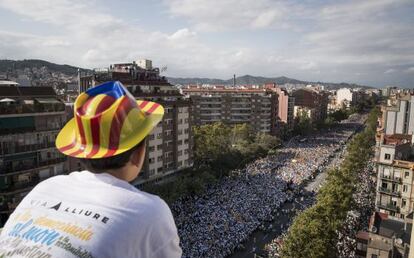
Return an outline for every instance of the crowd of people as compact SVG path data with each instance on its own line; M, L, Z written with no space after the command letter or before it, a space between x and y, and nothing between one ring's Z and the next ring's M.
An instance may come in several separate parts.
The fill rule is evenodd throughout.
M171 207L174 215L180 237L184 257L225 257L233 253L236 248L240 248L243 241L247 240L251 233L266 222L275 218L278 210L285 201L294 199L294 193L299 192L304 184L318 173L323 170L333 156L342 150L344 144L361 125L363 119L360 115L354 120L349 120L342 123L335 128L315 135L294 139L290 141L274 155L263 158L251 163L241 170L233 171L232 176L226 178L209 188L200 196L186 196L173 203Z
M368 220L375 208L375 195L376 183L372 179L372 174L374 170L374 164L371 160L362 173L358 173L358 183L356 186L356 190L353 196L355 201L355 210L349 212L342 228L338 233L338 243L337 247L338 257L343 258L352 258L356 257L355 250L356 252L356 236L359 230L368 230Z

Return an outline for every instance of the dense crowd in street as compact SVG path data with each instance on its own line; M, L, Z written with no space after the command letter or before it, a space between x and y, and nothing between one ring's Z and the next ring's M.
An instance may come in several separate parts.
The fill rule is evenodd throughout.
M338 246L337 244L338 257L343 258L352 258L356 257L355 253L356 247L356 235L359 230L367 230L369 218L374 210L375 190L376 188L375 181L373 181L371 176L374 170L374 164L371 160L362 173L358 173L358 183L356 187L356 190L353 196L355 201L355 210L349 212L345 221L343 228L338 233Z
M352 120L344 121L333 129L310 136L292 139L275 155L260 159L248 165L242 170L233 171L232 176L226 178L211 187L201 196L189 196L181 198L171 206L179 232L184 257L224 257L231 254L244 241L248 239L249 235L266 221L271 220L283 203L294 198L294 192L299 192L306 181L311 179L319 172L325 169L332 157L343 149L344 144L361 125L363 118L359 116Z
M267 257L271 258L275 258L279 257L280 253L280 247L281 249L283 243L283 239L285 238L287 233L288 227L286 227L284 231L276 238L271 241L270 243L265 246L265 251L267 255ZM345 157L346 153L346 145L345 147L341 149L329 163L330 164L326 167L328 168L332 168L339 167L343 161ZM303 202L301 203L305 204L301 207L301 209L296 211L296 213L299 213L304 210L308 208L314 204L314 202L313 202L315 198L308 198L309 201ZM312 191L316 193L317 193L321 185L314 185Z

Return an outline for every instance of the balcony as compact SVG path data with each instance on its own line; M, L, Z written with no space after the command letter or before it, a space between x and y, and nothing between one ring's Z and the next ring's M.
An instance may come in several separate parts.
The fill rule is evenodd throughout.
M381 193L382 193L398 197L401 197L401 193L398 191L393 191L390 189L383 187L379 187L378 191Z
M18 146L16 143L15 146L12 148L6 148L0 149L0 155L10 155L23 153L28 152L33 152L38 151L43 149L54 148L55 148L55 142L45 142L47 143L37 144L28 145Z
M414 170L414 162L410 161L396 160L394 160L394 165L397 166L405 168Z
M382 204L379 202L377 202L377 206L378 208L392 211L399 213L400 212L400 208L396 206L391 203L386 204Z
M400 183L398 184L402 184L402 178L388 176L383 174L381 174L380 177L383 180L385 180Z
M65 105L57 100L55 104L44 104L30 105L24 104L14 105L4 106L0 106L0 114L3 115L30 114L43 113L65 112Z
M64 162L66 161L66 157L61 157L63 158L59 158L43 161L33 162L32 164L28 165L19 165L14 167L5 167L7 166L0 167L0 176L9 176L17 174L21 174L31 172L37 169Z
M39 183L39 177L32 177L31 180L26 181L22 182L15 182L1 189L0 188L0 193L12 195L15 194L22 192L27 192L29 191L35 186Z

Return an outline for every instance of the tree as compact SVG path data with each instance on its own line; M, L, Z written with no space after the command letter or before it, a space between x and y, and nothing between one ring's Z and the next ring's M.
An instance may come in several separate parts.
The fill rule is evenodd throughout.
M288 232L282 247L281 253L281 257L285 258L302 257L318 258L331 257L336 257L336 248L337 232L343 226L347 213L356 205L353 196L356 190L355 186L357 182L358 174L362 172L373 155L373 146L375 143L375 137L377 121L379 114L379 110L375 107L370 113L366 123L366 127L364 131L356 135L348 145L348 153L343 162L340 169L333 169L328 172L328 176L324 185L319 191L316 204L299 215L294 221Z
M295 119L294 133L297 134L301 135L305 135L311 132L312 130L312 124L310 119L306 111L302 110L302 111L298 113L296 118Z

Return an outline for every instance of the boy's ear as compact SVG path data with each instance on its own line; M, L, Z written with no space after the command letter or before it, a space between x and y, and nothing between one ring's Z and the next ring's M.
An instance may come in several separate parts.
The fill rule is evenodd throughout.
M145 154L146 144L145 142L144 144L142 144L132 153L131 158L131 163L139 167L143 161L144 157L145 159Z

